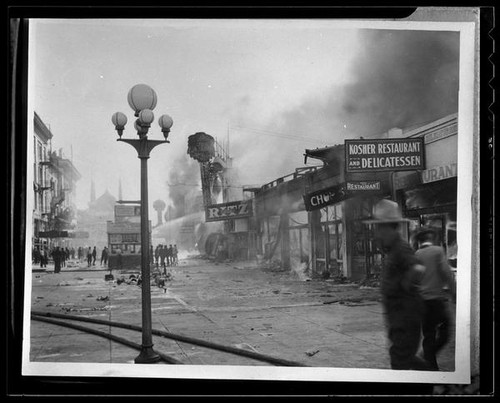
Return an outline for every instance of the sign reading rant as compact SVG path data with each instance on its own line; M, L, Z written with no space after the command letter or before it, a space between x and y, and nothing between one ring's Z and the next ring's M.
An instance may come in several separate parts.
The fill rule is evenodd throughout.
M207 222L243 218L247 217L252 216L253 212L251 200L247 200L243 201L239 201L220 204L211 205L205 207L205 216Z
M346 199L360 194L364 194L368 192L377 192L381 190L381 181L348 181L338 185L304 195L304 204L307 211L311 211L335 204Z
M424 152L424 142L423 138L407 138L405 139L345 140L346 172L353 172L395 171L411 170L418 170L425 169Z
M430 168L421 172L422 183L428 183L450 178L457 176L457 163L452 163L447 165Z

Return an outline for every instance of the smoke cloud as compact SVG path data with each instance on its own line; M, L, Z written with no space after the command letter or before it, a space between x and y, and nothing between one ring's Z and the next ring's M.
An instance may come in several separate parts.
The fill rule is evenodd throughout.
M195 201L201 194L201 183L200 170L198 162L192 159L186 154L182 154L174 162L175 169L170 170L168 177L167 186L169 190L169 197L172 204L172 214L171 219L181 217L189 213L189 209Z
M323 99L309 99L297 109L285 112L280 118L281 130L292 130L307 133L312 137L321 137L340 143L344 138L364 136L374 137L394 127L403 128L435 120L458 111L459 65L459 33L453 32L374 30L361 30L362 51L354 59L352 66L353 79L351 83L343 87L331 88Z
M347 138L376 138L394 127L405 128L421 125L458 111L459 65L459 33L415 30L360 30L358 54L352 59L348 85L326 86L324 90L305 99L299 106L284 111L262 121L254 107L258 100L245 93L233 106L231 121L235 126L264 128L264 131L241 132L231 136L231 155L234 159L234 167L239 169L241 184L258 186L290 173L297 167L303 166L303 154L305 149L341 144ZM171 172L169 183L200 183L199 165L186 155L175 164L183 170ZM183 211L185 202L193 190L199 191L199 188L176 186L170 186L170 196L179 217ZM273 136L272 133L282 133L285 137Z

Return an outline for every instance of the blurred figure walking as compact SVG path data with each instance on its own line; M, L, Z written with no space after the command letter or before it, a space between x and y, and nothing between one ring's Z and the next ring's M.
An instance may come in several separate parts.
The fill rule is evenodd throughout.
M423 303L418 291L419 281L424 269L418 262L413 250L407 242L403 240L399 232L400 224L409 220L403 218L397 203L384 199L374 206L373 219L365 221L363 223L374 225L376 239L386 254L382 271L381 282L381 290L388 331L388 335L391 345L389 350L391 366L392 369L406 370L428 370L430 365L416 355L420 346L421 332L421 326L423 315Z
M448 300L450 293L453 300L455 299L455 282L443 248L440 246L436 245L437 238L437 234L436 230L430 227L422 227L416 231L415 237L419 248L415 254L425 268L420 287L420 293L424 301L424 314L422 322L423 341L422 345L425 359L429 362L433 370L439 370L437 359L437 354L445 345L449 339L450 318L448 306Z

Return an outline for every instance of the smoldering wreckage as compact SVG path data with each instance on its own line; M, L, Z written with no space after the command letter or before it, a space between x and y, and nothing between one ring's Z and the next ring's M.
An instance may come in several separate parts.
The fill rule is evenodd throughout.
M402 229L404 238L412 242L413 230L424 225L435 226L452 268L456 271L456 175L434 176L429 181L430 174L444 164L456 164L456 154L450 151L456 148L457 134L457 114L453 114L405 132L392 129L379 139L371 141L372 147L365 150L382 150L390 158L389 150L396 150L398 158L405 158L405 150L420 163L425 162L424 169L416 170L401 166L389 171L370 168L349 170L348 161L360 155L350 155L347 147L362 140L346 140L346 144L305 150L305 162L309 158L321 161L323 166L301 167L290 174L258 187L244 187L238 195L233 160L224 149L207 133L197 133L189 137L187 154L199 164L186 163L191 172L180 174L192 181L201 174L201 195L197 189L182 187L175 189L175 198L182 207L176 214L171 208L165 222L154 227L152 233L153 241L166 244L177 243L182 254L205 258L218 263L242 262L268 270L287 272L301 280L323 279L377 286L384 254L374 238L372 228L362 222L371 217L373 205L382 198L388 198L398 202L410 224ZM387 147L377 148L377 141L383 142ZM391 148L386 144L398 144Z

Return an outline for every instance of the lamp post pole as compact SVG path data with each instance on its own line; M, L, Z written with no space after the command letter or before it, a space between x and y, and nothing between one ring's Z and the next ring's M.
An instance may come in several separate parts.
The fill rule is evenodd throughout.
M140 139L124 139L120 138L127 120L125 115L119 112L113 115L112 120L120 137L117 141L124 142L134 147L141 162L141 269L142 335L141 353L135 358L134 363L154 363L160 361L160 356L153 350L152 331L151 299L149 245L149 223L148 200L148 174L147 161L153 148L161 144L170 143L167 139L173 120L167 115L162 115L158 121L166 140L148 140L147 135L150 125L154 118L152 111L156 104L156 95L151 88L142 84L134 86L130 91L128 98L130 106L135 110L135 115L139 117L134 124Z

